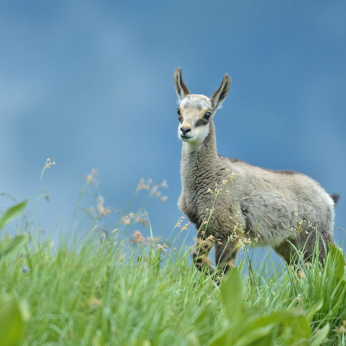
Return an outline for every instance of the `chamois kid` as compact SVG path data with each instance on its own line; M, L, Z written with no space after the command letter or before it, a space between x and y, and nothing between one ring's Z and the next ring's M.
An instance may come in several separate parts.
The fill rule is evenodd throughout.
M334 207L340 195L334 194L330 195L315 181L306 175L291 171L279 171L256 167L237 159L231 159L217 154L215 132L213 118L228 94L232 81L226 73L218 90L209 98L202 95L191 94L182 79L181 69L177 68L174 75L175 89L179 99L178 116L179 123L178 136L183 141L181 167L182 190L178 204L179 208L198 229L197 244L193 254L194 263L199 270L204 270L211 274L215 273L215 269L210 263L208 256L211 246L215 245L215 262L219 268L216 277L222 272L225 274L234 261L241 242L251 241L255 246L270 246L285 260L289 263L296 258L294 249L302 249L305 260L311 256L318 241L320 261L325 257L325 251L328 247L328 242L333 242Z

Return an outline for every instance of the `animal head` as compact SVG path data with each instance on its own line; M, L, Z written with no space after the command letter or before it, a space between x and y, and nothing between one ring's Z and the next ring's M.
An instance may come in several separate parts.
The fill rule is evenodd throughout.
M230 88L231 82L230 78L226 73L223 79L221 85L217 91L209 98L203 95L190 94L189 90L184 83L182 77L181 68L179 68L175 71L174 78L175 89L179 99L179 106L177 110L178 115L178 119L180 123L178 129L178 136L185 142L192 144L201 144L209 134L209 124L213 117L216 111L221 105L226 98Z

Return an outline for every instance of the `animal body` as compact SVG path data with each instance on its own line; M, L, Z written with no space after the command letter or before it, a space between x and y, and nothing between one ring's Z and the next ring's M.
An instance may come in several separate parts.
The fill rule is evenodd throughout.
M198 269L205 270L211 274L215 273L215 269L210 263L208 256L211 246L215 245L215 261L220 271L226 273L236 256L240 244L247 241L259 246L270 246L284 259L289 263L294 259L295 249L303 248L304 259L310 257L318 243L320 260L323 260L329 242L333 243L334 207L339 197L337 194L330 195L315 181L306 175L291 171L278 171L256 167L237 159L231 159L217 154L215 131L213 120L215 113L227 96L232 81L226 73L218 90L209 98L202 95L191 94L182 79L181 68L175 71L174 80L175 88L179 99L178 116L179 121L178 136L183 141L181 167L182 192L178 204L180 209L196 227L198 231L196 248L193 252L194 262Z

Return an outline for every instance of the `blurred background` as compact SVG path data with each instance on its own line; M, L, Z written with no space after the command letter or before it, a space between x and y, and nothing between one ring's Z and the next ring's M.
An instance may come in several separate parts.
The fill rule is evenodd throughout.
M191 92L210 96L218 88L225 72L231 76L232 84L229 96L215 117L218 150L219 154L240 159L254 165L272 169L298 171L314 178L330 193L341 193L341 198L336 208L335 235L339 243L343 241L345 232L336 228L346 228L346 156L346 96L346 1L250 1L246 0L208 1L44 1L24 1L0 1L0 193L0 205L3 211L15 203L8 194L20 201L30 197L28 210L32 210L42 169L47 158L57 163L44 174L39 194L50 194L50 203L43 198L37 202L34 220L42 229L56 234L65 228L70 219L86 176L93 168L98 170L98 193L104 197L104 205L113 208L107 220L112 228L120 218L115 209L123 210L141 178L151 178L155 185L167 179L168 189L160 189L168 199L164 203L158 198L150 199L145 208L149 215L154 234L168 236L181 215L177 203L181 190L180 175L181 143L177 136L178 119L176 114L177 100L173 83L173 73L178 66L182 68L184 80ZM130 211L135 211L148 193L140 190ZM195 232L191 227L187 242L191 242ZM140 229L144 236L149 236L149 229ZM91 202L87 201L81 203L87 208Z

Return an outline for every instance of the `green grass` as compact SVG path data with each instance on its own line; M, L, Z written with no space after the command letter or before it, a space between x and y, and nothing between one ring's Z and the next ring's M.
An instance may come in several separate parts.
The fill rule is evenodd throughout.
M0 262L0 297L14 292L20 302L25 302L27 318L23 345L209 345L215 336L230 328L230 324L221 290L210 279L196 270L190 261L190 249L184 246L177 251L165 251L149 246L138 249L130 254L116 242L101 241L90 235L77 247L67 247L62 243L53 251L49 240L28 248L23 257L16 255L8 256ZM292 311L304 315L316 303L323 302L322 308L314 314L310 324L313 331L320 329L329 323L330 329L325 345L345 345L343 322L346 318L346 282L337 276L343 271L344 258L340 267L338 260L340 253L337 249L327 258L326 268L321 270L314 260L311 267L301 266L296 270L283 266L273 267L268 260L244 279L245 287L245 304L249 316L269 315L276 311ZM244 272L248 263L245 259L241 264L240 272ZM237 289L229 288L229 295L234 296ZM23 274L22 267L27 266L31 270Z
M219 287L208 277L194 268L191 258L191 249L184 244L179 247L173 242L168 248L160 249L156 243L150 241L122 246L123 239L117 238L117 232L100 234L91 229L86 237L80 242L66 243L63 238L54 247L49 237L43 241L33 232L31 238L21 235L13 238L3 234L0 240L0 345L147 345L234 345L238 346L255 345L345 345L346 319L346 285L344 269L345 260L342 252L333 246L323 267L314 259L308 266L301 262L295 269L283 264L274 266L269 255L254 267L247 254L238 265L238 270L232 270ZM0 218L0 226L4 225L18 215L25 203L10 210Z

